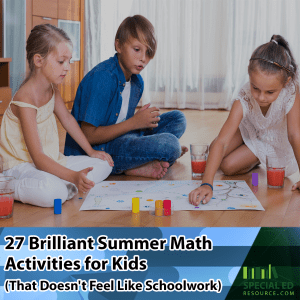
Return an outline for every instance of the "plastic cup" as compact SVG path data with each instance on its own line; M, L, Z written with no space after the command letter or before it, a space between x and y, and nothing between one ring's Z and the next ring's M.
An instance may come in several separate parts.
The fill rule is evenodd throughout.
M201 177L204 173L206 165L206 161L207 159L209 146L206 144L191 144L190 147L191 162L192 172L192 177Z
M267 184L269 188L281 188L284 186L285 168L286 161L285 157L266 156L267 176Z
M1 176L0 179L0 219L8 218L12 217L13 213L14 197L14 182L15 178L14 177L6 176Z

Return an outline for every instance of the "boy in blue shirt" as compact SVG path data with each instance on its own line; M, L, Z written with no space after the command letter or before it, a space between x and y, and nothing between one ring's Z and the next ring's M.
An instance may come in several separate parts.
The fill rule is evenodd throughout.
M144 106L135 113L135 109L142 95L144 86L142 78L139 74L154 56L156 51L156 41L152 24L143 16L137 15L126 18L119 27L115 39L115 48L117 52L115 56L97 65L84 77L78 88L72 111L73 115L92 146L96 150L104 151L110 154L115 162L112 174L122 174L149 177L159 179L164 176L168 168L183 154L187 151L187 147L181 147L178 139L182 136L186 128L186 120L184 114L179 111L172 111L160 115L159 109L148 104ZM67 134L64 154L69 155L81 155L86 154L75 141Z

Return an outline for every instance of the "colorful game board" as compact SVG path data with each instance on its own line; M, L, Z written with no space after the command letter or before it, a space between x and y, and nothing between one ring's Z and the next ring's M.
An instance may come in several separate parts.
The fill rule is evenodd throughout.
M213 196L209 203L205 204L200 204L196 207L190 204L188 200L188 196L191 191L201 185L201 181L190 180L184 181L105 181L96 185L90 191L80 209L81 210L132 210L132 197L140 197L140 211L148 211L154 204L155 200L160 200L171 199L175 211L178 210L265 210L257 199L245 181L214 181L214 191Z

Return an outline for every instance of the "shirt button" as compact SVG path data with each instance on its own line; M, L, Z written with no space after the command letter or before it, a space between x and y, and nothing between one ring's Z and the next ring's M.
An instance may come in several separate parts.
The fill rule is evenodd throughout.
M118 116L118 113L116 113L116 116Z
M121 81L118 82L121 84Z
M125 87L125 83L124 82L123 87Z
M103 151L104 149L102 146L101 150Z
M120 96L122 93L123 92L120 92Z

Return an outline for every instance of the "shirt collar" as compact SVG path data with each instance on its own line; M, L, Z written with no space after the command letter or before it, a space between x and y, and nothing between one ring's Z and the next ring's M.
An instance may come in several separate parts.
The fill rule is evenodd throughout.
M118 59L117 53L116 53L113 58L115 63L116 63L117 68L118 72L118 75L119 85L124 85L126 82L125 76L120 66ZM130 81L131 83L135 83L137 86L141 88L140 80L139 80L137 75L136 74L132 74Z

